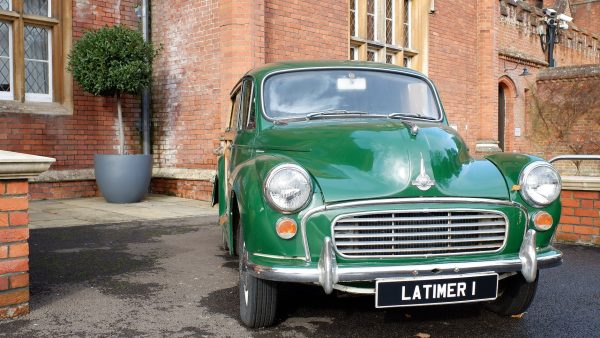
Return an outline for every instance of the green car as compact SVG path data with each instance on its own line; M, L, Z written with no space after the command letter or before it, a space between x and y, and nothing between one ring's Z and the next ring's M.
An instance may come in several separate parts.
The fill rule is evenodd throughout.
M482 302L489 309L501 315L511 315L523 313L533 300L538 282L538 269L556 266L562 262L562 253L550 245L560 217L560 176L550 164L540 158L524 154L500 153L474 160L460 135L450 127L438 94L432 82L423 74L401 67L377 63L346 61L313 61L270 64L248 72L231 92L232 105L229 126L222 138L212 202L218 203L224 244L231 254L239 256L239 295L241 321L250 328L273 325L277 317L278 290L281 283L306 283L318 285L328 294L334 291L370 295L376 308Z

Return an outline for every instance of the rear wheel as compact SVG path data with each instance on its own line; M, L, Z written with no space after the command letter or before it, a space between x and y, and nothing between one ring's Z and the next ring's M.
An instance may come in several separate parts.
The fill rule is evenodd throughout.
M539 275L533 283L528 283L520 273L519 274L505 278L499 282L499 295L497 299L487 304L486 303L486 308L491 311L504 316L518 315L523 313L528 309L534 298L537 288Z
M242 227L240 226L238 231L237 242L237 250L239 257L239 286L240 316L241 320L247 327L256 328L272 326L275 322L277 309L278 287L277 282L260 279L250 275L242 262L247 254L243 238Z

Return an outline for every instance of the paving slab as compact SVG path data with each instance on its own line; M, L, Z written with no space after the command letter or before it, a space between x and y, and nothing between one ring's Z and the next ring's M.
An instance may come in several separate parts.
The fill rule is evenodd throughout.
M212 206L207 202L162 195L150 194L140 203L124 204L107 203L102 197L72 199L31 201L30 206L30 227L35 229L51 227L67 227L81 225L117 223L144 220L153 220L200 216L214 216L218 213L217 208Z

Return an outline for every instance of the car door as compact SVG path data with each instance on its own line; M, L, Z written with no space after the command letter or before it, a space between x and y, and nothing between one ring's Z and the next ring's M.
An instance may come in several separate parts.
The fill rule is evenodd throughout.
M231 165L232 145L236 137L242 97L241 96L241 86L238 84L232 92L231 99L231 108L229 117L229 121L225 130L221 135L219 148L214 151L218 155L217 164L217 174L213 185L212 202L213 206L219 202L219 213L221 217L220 223L224 224L224 217L226 217L229 198L229 177Z
M246 77L242 81L238 91L236 93L236 101L239 96L239 104L238 115L236 123L236 132L232 142L231 157L231 165L229 169L230 175L234 172L236 167L252 158L254 154L254 123L250 122L251 111L254 111L253 106L254 101L253 96L253 82L250 77ZM235 178L230 176L230 180Z

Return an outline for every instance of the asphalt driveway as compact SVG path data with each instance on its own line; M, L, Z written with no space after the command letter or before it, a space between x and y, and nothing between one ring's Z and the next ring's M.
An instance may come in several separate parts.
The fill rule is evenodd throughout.
M0 323L0 336L7 336L9 331L23 337L96 336L283 336L353 337L414 336L448 337L452 336L585 337L596 336L600 330L600 249L571 246L559 246L565 252L565 263L560 267L541 272L538 294L529 312L522 318L501 318L474 305L467 305L432 308L374 310L372 297L340 295L325 296L319 288L308 286L291 286L285 288L283 296L283 314L278 327L254 331L243 329L237 318L237 264L220 249L220 234L215 217L189 217L184 218L103 225L93 225L48 229L31 230L31 314L23 318Z

